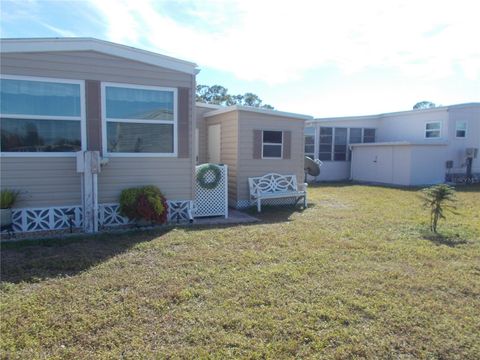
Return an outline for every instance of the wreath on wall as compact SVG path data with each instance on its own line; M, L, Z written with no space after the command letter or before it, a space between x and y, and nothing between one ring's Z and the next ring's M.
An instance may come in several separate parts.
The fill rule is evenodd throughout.
M205 189L213 189L217 187L221 179L221 171L219 167L213 164L207 164L201 166L198 171L196 176L198 184ZM212 176L214 180L210 180Z

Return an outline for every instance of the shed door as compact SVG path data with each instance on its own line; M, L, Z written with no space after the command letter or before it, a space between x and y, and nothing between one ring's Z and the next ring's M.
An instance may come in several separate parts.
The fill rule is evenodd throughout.
M216 125L208 125L208 163L214 163L218 164L222 161L220 159L221 141L221 125L220 124Z

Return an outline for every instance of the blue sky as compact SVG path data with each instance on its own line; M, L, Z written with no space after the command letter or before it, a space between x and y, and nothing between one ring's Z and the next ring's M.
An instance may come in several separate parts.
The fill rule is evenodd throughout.
M371 114L411 109L417 101L428 100L443 105L480 101L480 22L478 16L480 6L477 1L463 0L452 1L408 0L265 1L235 0L170 1L146 0L0 0L1 21L0 26L1 37L55 37L68 36L93 37L137 47L196 62L201 69L196 82L209 85L218 84L226 86L231 94L253 92L277 109L321 117Z

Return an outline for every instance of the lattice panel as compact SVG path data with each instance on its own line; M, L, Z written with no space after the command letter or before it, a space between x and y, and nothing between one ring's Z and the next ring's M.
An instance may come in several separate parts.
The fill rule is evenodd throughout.
M83 224L83 211L81 206L72 206L68 207L29 208L12 209L12 223L14 232L27 232L46 231L68 229L71 221L73 228L80 228ZM99 212L98 216L99 222L99 226L108 227L114 226L127 225L131 223L128 218L124 217L119 214L119 204L99 204ZM183 222L192 220L193 205L193 201L168 201L169 210L168 217L168 222Z
M131 223L129 219L120 215L119 210L119 204L112 203L114 204L99 204L99 212L98 216L99 226L109 227L112 226L116 226L127 225Z
M119 203L111 203L109 204L99 204L99 226L107 227L111 227L131 224L132 222L127 218L120 215L119 210ZM168 222L183 222L193 220L192 214L193 202L188 200L183 200L179 201L173 200L169 200L168 202L168 217L167 215Z
M180 222L189 221L193 220L193 201L168 201L168 222Z
M71 222L73 227L81 227L83 222L83 212L81 206L73 206L69 207L60 207L36 208L12 209L12 219L14 232L27 232L42 231L57 230L69 228Z
M200 186L200 184L196 180L195 191L195 202L194 215L195 217L218 216L228 216L228 172L227 165L219 165L213 164L221 170L221 177L217 186L213 189L206 189ZM214 180L214 174L210 171L206 173L206 181L210 182ZM206 164L204 164L196 167L196 174L198 174L199 169Z

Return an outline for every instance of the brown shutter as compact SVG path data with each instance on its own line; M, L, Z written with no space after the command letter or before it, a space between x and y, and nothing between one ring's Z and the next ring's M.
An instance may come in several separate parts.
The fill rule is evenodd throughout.
M283 131L283 159L291 159L291 131Z
M178 143L177 147L178 151L178 158L189 158L189 147L191 142L190 140L189 131L190 119L189 115L190 111L190 98L189 94L190 90L189 88L178 88L178 129Z
M253 158L256 159L261 159L262 155L262 130L253 130Z
M100 81L90 80L85 80L86 106L86 118L87 140L87 149L91 151L98 151L102 152L102 132L101 109L101 100Z

